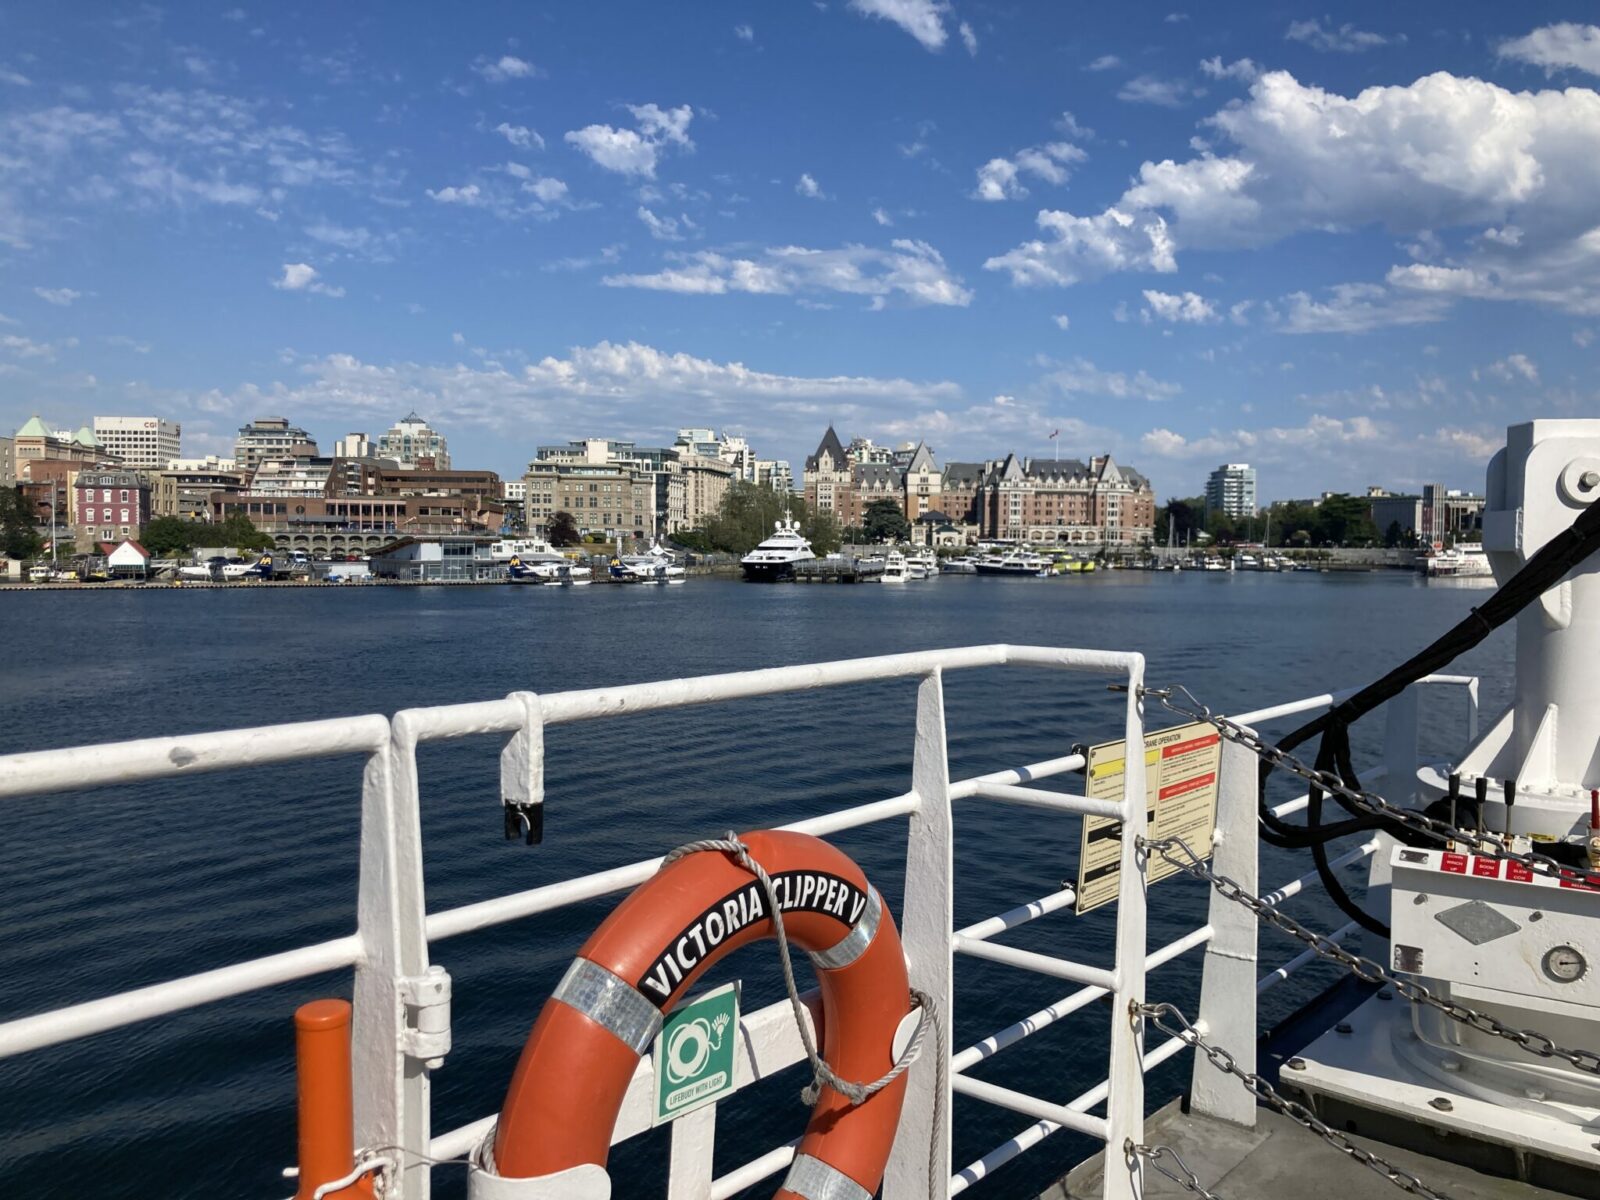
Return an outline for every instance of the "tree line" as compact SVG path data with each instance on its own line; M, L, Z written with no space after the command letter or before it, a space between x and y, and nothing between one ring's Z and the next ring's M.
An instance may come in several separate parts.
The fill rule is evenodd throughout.
M1264 513L1232 518L1217 510L1206 511L1203 497L1173 498L1156 510L1153 540L1157 545L1165 545L1170 517L1176 544L1193 544L1203 532L1220 543L1259 542L1275 547L1362 546L1401 546L1414 541L1414 531L1401 530L1396 521L1390 530L1379 532L1371 518L1371 502L1363 497L1334 492L1317 504L1284 501L1273 505Z
M673 540L690 549L744 555L772 534L776 522L788 519L798 522L800 531L810 542L814 552L820 556L836 551L841 543L841 528L832 513L812 510L801 497L745 481L734 481L729 486L716 513L704 522L701 528L676 534Z

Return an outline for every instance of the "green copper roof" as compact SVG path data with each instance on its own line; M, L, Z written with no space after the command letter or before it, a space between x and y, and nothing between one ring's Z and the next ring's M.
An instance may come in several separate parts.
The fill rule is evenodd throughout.
M50 432L38 415L34 415L18 430L15 436L20 437L50 437Z
M90 427L84 425L73 436L72 441L77 444L88 447L94 447L98 448L100 444Z

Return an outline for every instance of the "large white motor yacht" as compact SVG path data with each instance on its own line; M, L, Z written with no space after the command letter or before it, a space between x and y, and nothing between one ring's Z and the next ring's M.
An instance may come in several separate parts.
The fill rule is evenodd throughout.
M740 560L745 580L766 582L793 578L795 564L813 560L815 556L810 543L800 532L798 522L791 520L776 521L773 533Z

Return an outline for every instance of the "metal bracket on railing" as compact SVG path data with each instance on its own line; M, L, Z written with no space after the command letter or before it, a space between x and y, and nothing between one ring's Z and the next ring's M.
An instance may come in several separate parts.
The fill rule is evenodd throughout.
M432 964L424 975L401 978L398 982L398 995L407 1010L400 1046L409 1057L423 1061L424 1066L431 1070L439 1068L451 1048L451 977L442 966Z
M508 698L521 704L524 715L522 728L508 742L501 755L501 788L505 817L504 832L508 841L525 835L528 846L538 844L543 841L544 807L544 741L542 711L537 695L531 692L514 692Z

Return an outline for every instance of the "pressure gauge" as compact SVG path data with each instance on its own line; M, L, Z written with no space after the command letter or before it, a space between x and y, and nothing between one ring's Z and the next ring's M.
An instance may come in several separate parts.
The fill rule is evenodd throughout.
M1559 945L1547 951L1542 960L1543 970L1549 978L1558 983L1572 983L1582 978L1587 969L1586 960L1580 951L1569 945Z

